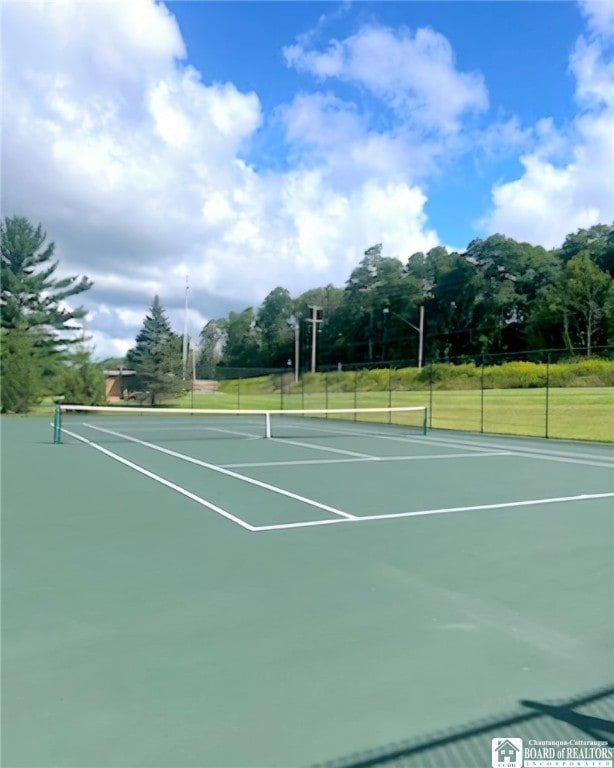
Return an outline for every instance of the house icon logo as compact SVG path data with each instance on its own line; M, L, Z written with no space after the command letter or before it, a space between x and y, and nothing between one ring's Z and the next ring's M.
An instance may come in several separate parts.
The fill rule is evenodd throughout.
M499 738L492 739L492 768L522 768L523 764L523 746L522 739L516 738Z

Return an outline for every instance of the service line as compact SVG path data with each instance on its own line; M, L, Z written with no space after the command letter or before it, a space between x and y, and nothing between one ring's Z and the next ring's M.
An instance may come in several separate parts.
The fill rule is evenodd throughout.
M354 458L324 459L306 459L254 462L232 463L220 465L226 468L238 468L286 466L317 465L330 465L342 463L359 463L377 461L381 463L405 461L424 461L444 459L460 459L464 458L477 459L494 456L509 456L513 453L505 451L491 451L493 452L471 453L433 454L408 456L404 455L396 456Z

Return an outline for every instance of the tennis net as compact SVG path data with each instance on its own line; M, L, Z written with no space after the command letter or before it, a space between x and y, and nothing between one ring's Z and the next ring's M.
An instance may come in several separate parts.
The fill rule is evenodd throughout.
M420 406L284 410L239 410L160 408L143 408L123 406L89 406L62 404L56 407L53 425L53 443L72 441L113 442L128 439L158 443L172 441L209 439L300 438L314 438L360 436L373 436L394 433L398 435L425 434L427 426L427 408Z

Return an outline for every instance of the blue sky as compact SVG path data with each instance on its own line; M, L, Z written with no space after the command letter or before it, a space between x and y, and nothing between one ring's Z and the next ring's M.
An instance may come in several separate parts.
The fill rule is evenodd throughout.
M58 0L39 4L5 3L3 30L3 215L24 215L46 228L66 272L88 274L96 286L83 298L89 312L86 326L100 357L127 351L156 292L178 329L182 328L186 274L190 280L190 334L196 336L205 321L260 302L269 291L282 284L294 295L318 285L343 285L369 245L382 241L385 255L407 260L411 253L441 244L459 249L494 232L555 248L571 230L613 220L614 4L603 2L257 2L80 2Z
M516 117L525 128L548 115L560 125L569 124L575 113L573 78L568 70L569 58L583 23L579 6L572 2L491 2L441 2L358 2L354 3L314 2L174 2L167 5L178 21L187 50L187 61L198 69L207 81L231 81L244 91L256 90L267 115L259 136L245 152L246 160L260 168L287 168L287 154L275 109L292 99L297 90L316 91L322 84L313 76L297 73L284 65L283 48L306 34L324 47L332 37L341 40L357 32L363 25L374 24L394 28L432 28L450 40L458 69L482 72L487 83L490 105L479 121L483 127L495 120ZM429 199L424 208L444 241L461 248L475 237L488 234L474 225L489 203L491 186L498 180L515 178L522 170L516 153L503 153L486 159L479 149L448 159L440 172L428 180ZM363 108L375 110L370 122L390 127L394 124L388 111L369 101L364 92L336 83L334 89Z

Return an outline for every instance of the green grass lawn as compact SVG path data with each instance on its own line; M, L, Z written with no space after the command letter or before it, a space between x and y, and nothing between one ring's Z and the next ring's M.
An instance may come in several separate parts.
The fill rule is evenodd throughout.
M445 391L433 390L432 397L428 391L395 391L346 393L338 392L282 395L278 393L259 394L230 392L188 395L172 402L172 406L183 407L232 409L275 409L375 407L408 405L429 407L430 427L440 428L536 436L613 442L614 438L614 391L610 388L583 388L521 389L508 389Z
M429 410L429 425L435 428L559 438L614 442L614 389L605 387L595 388L574 388L524 389L451 390L417 391L322 392L301 394L257 393L250 391L219 392L202 394L191 394L163 403L167 407L232 410L237 409L260 409L359 408L397 406L427 406ZM52 413L53 405L49 400L36 407L35 414Z

